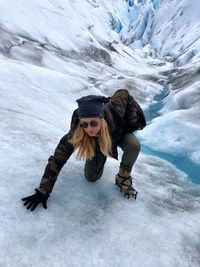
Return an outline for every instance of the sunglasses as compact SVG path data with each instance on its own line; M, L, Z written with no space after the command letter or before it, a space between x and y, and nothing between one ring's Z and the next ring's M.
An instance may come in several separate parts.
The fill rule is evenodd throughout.
M80 123L80 127L85 128L86 128L90 125L92 127L98 127L100 121L97 121L93 120L88 123L89 122L82 122Z

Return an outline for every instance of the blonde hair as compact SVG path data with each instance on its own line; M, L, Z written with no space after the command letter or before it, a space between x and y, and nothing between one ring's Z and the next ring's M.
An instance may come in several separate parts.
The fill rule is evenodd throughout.
M77 159L83 159L90 160L94 157L95 153L95 148L96 146L94 138L90 137L84 130L79 124L72 137L69 141L74 147L77 152ZM101 127L99 135L97 140L101 151L103 155L108 156L111 149L111 138L109 132L107 123L104 118L101 118Z

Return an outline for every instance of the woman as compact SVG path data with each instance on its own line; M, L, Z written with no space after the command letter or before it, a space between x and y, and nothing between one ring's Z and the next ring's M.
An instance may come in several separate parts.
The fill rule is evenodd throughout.
M103 96L97 96L91 95L83 97L77 100L79 108L75 110L72 116L70 131L62 137L53 155L49 159L39 186L35 194L22 199L26 207L32 211L37 207L39 203L42 203L44 208L47 208L46 203L56 181L58 174L73 152L77 150L77 159L86 159L84 171L86 179L90 182L96 182L102 175L107 156L118 159L117 146L121 147L123 151L119 171L115 177L115 183L128 199L130 196L136 199L137 193L132 184L131 171L140 151L140 144L138 140L132 133L136 130L143 129L146 124L145 118L142 110L138 104L125 88L116 91L112 97L107 98Z

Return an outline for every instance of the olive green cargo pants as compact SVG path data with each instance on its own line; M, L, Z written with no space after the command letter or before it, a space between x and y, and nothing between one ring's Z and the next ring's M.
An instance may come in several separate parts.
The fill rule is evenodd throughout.
M125 134L120 144L119 145L121 148L123 152L120 165L120 168L129 172L131 172L133 166L139 154L140 150L140 143L138 139L132 134ZM92 159L93 160L87 160L85 164L85 168L84 170L86 179L91 182L95 182L96 180L100 179L103 173L104 165L106 161L107 157L105 156L99 151L95 155Z

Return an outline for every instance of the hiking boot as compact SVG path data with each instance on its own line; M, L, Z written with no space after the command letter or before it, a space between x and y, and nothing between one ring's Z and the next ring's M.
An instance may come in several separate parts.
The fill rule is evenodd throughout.
M135 198L136 199L138 192L133 188L132 183L132 178L129 172L125 170L120 169L119 173L115 176L115 183L120 189L120 191L124 193L124 197L130 198L131 197Z

